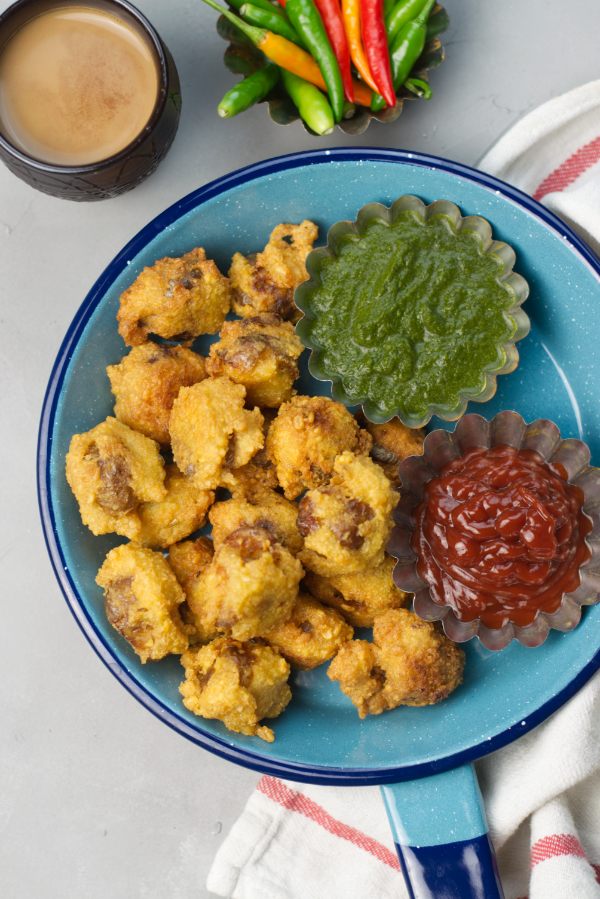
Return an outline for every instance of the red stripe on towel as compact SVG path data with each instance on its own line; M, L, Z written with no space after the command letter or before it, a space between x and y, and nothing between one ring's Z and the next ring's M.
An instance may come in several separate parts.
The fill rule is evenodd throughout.
M546 195L552 192L560 192L573 183L589 168L600 160L600 136L578 150L552 172L540 185L533 195L535 199L539 201Z
M566 834L556 834L542 838L533 845L531 851L531 868L543 861L554 857L565 856L572 856L587 860L585 853L581 844L575 836Z
M319 805L304 795L289 788L279 780L265 775L258 784L257 789L269 798L287 809L298 813L315 822L332 834L347 841L369 853L382 862L395 870L400 872L400 868L397 856L381 844L356 829L333 818Z

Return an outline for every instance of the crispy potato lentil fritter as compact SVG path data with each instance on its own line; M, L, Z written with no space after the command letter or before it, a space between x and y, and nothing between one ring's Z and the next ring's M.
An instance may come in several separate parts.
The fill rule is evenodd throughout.
M292 697L287 681L290 669L288 663L260 638L243 643L228 637L221 637L204 647L192 647L182 655L181 662L185 669L186 678L179 688L186 707L195 714L206 718L221 720L229 730L251 736L255 735L268 742L274 741L273 730L258 723L263 719L277 717L285 708Z
M242 383L246 389L246 404L277 408L285 401L289 401L294 393L293 386L299 375L297 360L304 348L299 338L295 335L293 326L275 314L264 314L225 323L220 333L220 340L212 344L206 370L213 377L226 376L236 383Z
M331 659L345 642L352 639L353 629L337 611L324 606L310 595L300 592L293 606L291 615L286 621L266 633L263 638L288 661L293 669L310 670Z
M376 616L381 613L390 609L401 608L409 602L411 595L397 588L393 580L393 571L396 561L386 553L382 564L355 573L324 577L310 570L306 571L303 585L310 593L326 605L338 610L350 624L356 627L372 627Z
M253 411L244 408L245 388L240 384L235 384L227 378L214 379L210 378L188 388L182 387L172 409L170 424L173 456L178 467L200 489L213 490L218 486L224 469L235 469L246 464L264 444L263 418L258 408Z
M404 609L386 611L376 618L373 627L373 644L361 639L344 643L328 670L329 679L338 681L343 693L348 696L357 708L361 718L403 705L420 706L434 704L447 697L461 682L465 658L464 652L445 636L438 622L424 622L414 612Z
M191 350L180 346L171 346L148 341L135 347L116 365L108 366L107 373L111 383L111 391L116 397L114 413L118 420L164 446L170 443L169 420L173 404L182 386L188 387L202 380L207 376L204 358Z
M383 424L376 424L369 422L360 409L355 416L358 423L363 428L372 436L373 444L370 453L371 458L381 467L392 484L396 489L400 489L400 480L398 470L400 463L407 457L411 455L422 455L425 432L424 428L412 429L403 424L397 416Z
M230 288L229 279L220 274L214 262L206 259L205 251L201 248L196 248L179 258L163 258L150 267L145 267L133 284L122 293L117 318L119 325L119 332L128 346L135 346L143 343L150 333L169 339L187 341L203 334L213 334L219 331L230 308Z
M129 543L115 548L109 552L96 578L98 585L104 589L106 614L111 624L130 644L144 663L148 660L158 660L171 653L180 654L188 648L188 636L177 609L184 599L184 594L173 572L161 553L142 547L135 543Z
M376 426L325 396L296 396L297 362L303 349L291 323L302 317L293 302L293 289L307 277L305 261L317 235L317 226L307 220L298 225L278 224L263 252L252 257L234 256L228 281L199 247L179 258L164 258L144 270L120 298L119 331L131 351L107 370L115 400L114 415L84 434L73 435L66 461L66 474L85 523L95 534L116 533L132 541L110 550L95 580L104 591L107 619L145 663L179 653L186 677L180 688L185 706L196 715L219 720L230 730L272 741L273 731L259 722L280 715L292 697L287 680L291 667L305 672L330 661L329 675L357 707L361 717L401 705L424 705L444 699L460 682L464 655L435 627L402 608L409 599L393 582L394 560L385 553L398 497L398 464L406 455L422 452L422 432L409 430L397 420ZM186 346L154 343L148 335L189 343L195 336L220 331L207 360ZM373 643L353 639L353 627L373 627ZM194 535L209 517L213 538ZM231 302L240 319L225 321Z
M342 404L325 397L296 396L288 403L282 404L276 418L269 429L266 444L267 456L275 466L278 480L287 498L293 500L307 488L318 488L328 483L334 472L334 464L339 455L347 450L360 454L368 454L372 444L371 436L359 427L355 419Z
M107 419L86 433L73 435L66 459L66 478L78 502L83 523L96 535L114 532L131 539L138 539L142 527L138 511L141 502L161 502L166 496L164 463L157 443L111 417Z
M229 534L241 527L254 527L263 528L270 532L276 541L286 548L295 556L303 548L303 540L299 533L297 526L298 506L274 491L260 488L241 494L235 494L232 499L215 503L210 510L209 517L213 530L212 535L216 546L220 545Z
M392 512L399 500L399 495L393 488L381 469L366 456L358 456L346 451L338 456L334 463L334 474L328 486L308 491L299 503L298 528L305 541L305 546L298 556L305 568L325 577L363 571L381 565L385 557L384 551L393 527Z
M272 534L264 528L239 528L228 536L216 550L212 562L201 574L199 580L200 605L192 604L192 597L188 601L194 612L201 617L207 625L231 635L236 639L245 640L262 635L288 618L298 594L298 586L303 574L302 566L289 551L276 542Z
M293 294L297 286L308 278L305 261L318 234L317 225L305 220L300 225L280 224L272 232L263 252L245 257L238 253L234 255L230 271L232 310L242 318L264 312L277 314L286 321L296 322L303 316L293 302Z

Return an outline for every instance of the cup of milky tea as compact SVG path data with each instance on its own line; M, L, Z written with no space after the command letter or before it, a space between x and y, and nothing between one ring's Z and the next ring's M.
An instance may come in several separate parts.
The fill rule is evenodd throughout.
M181 104L179 78L171 54L147 19L126 0L18 0L0 16L0 158L14 174L35 188L53 196L80 201L98 200L116 196L133 188L152 173L169 150L178 128Z

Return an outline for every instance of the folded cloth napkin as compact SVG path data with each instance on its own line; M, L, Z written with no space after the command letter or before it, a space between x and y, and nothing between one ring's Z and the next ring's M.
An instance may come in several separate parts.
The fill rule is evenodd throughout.
M476 764L506 899L600 899L600 672L569 703L536 730ZM268 777L262 777L244 812L218 852L208 878L208 889L220 896L241 899L400 899L408 896L396 856L379 787L342 788L298 785ZM513 127L482 160L479 167L533 195L569 223L596 251L600 250L600 80L544 104Z

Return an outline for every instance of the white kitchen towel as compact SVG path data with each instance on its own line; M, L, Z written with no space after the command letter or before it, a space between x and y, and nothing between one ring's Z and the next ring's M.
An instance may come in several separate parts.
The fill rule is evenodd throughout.
M530 734L476 763L492 837L507 899L600 899L600 672L561 710ZM208 878L208 889L220 896L235 899L400 899L408 896L399 867L379 787L340 788L299 785L264 776L217 855ZM548 102L515 125L482 160L479 167L534 196L568 222L596 251L600 250L600 80Z

